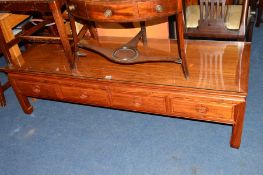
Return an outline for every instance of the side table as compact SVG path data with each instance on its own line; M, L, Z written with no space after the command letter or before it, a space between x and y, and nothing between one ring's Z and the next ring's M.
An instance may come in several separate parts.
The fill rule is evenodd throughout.
M95 0L68 0L68 8L71 26L72 26L72 34L75 45L74 52L78 54L78 47L80 47L97 52L112 61L121 64L135 64L149 62L172 62L180 64L186 80L189 76L185 54L184 37L184 26L182 4L182 0L176 0L172 1L166 0L118 0L114 1L102 0L99 1ZM75 24L75 19L82 21L89 22L121 23L134 22L139 22L141 26L141 30L136 36L126 43L116 48L106 48L99 42L89 41L76 33ZM151 48L147 46L146 21L152 20L165 17L173 16L174 14L176 18L177 40L178 44L179 57L174 57L170 55L156 55L156 53L149 55ZM138 44L141 40L145 51L140 51ZM90 27L86 27L87 30Z

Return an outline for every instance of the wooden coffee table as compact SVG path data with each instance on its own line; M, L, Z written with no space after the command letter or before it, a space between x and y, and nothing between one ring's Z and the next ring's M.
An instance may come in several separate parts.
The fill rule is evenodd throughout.
M76 69L73 73L67 63L61 46L44 44L38 45L32 45L23 55L25 63L21 68L9 67L0 70L8 73L8 77L22 108L25 113L29 114L33 112L33 108L28 100L28 97L42 98L75 103L121 109L149 113L158 114L166 116L187 118L205 121L228 124L232 126L232 133L230 141L231 147L236 148L240 147L248 87L248 79L250 52L250 43L232 42L192 41L186 41L186 55L188 60L190 77L187 81L183 75L180 65L176 65L172 63L164 62L129 65L124 65L113 63L97 54L80 49L82 52L87 54L87 58L80 58L76 63ZM177 47L177 42L169 40L154 40L147 40L150 47L161 53L170 51ZM100 41L107 47L114 47L120 45L128 39L108 38L100 38ZM176 57L179 52L172 52ZM115 41L114 45L111 41Z

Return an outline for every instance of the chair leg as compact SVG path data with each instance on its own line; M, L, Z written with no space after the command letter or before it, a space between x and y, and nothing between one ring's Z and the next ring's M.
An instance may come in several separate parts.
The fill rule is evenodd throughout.
M74 57L72 53L71 47L69 41L66 31L63 19L63 17L59 8L57 1L53 1L49 3L49 5L50 9L53 15L54 20L56 24L58 32L59 33L62 44L71 69L74 69L75 65L75 62Z
M6 100L5 99L3 86L1 85L1 81L0 84L0 107L2 107L6 106Z
M75 21L74 17L70 14L69 15L70 25L71 27L73 39L74 45L73 50L74 54L73 52L74 56L74 60L76 60L78 56L78 49L79 51L78 46L78 41L79 43L78 35L76 29Z
M262 13L263 9L263 0L259 0L258 11L256 21L256 27L259 27L261 22Z
M2 30L2 28L0 25L0 49L4 56L4 59L5 57L7 63L12 64L13 64L12 58L8 47L7 46L7 45L4 34Z
M98 39L98 34L97 29L94 22L89 22L88 27L89 32L92 38L95 38L93 39L98 40L99 38Z

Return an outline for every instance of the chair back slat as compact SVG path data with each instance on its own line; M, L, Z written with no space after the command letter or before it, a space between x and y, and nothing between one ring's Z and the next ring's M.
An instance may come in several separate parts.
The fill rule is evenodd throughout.
M226 14L225 12L226 10L226 0L200 0L200 19L203 20L209 20L224 19Z
M252 32L251 28L253 29L253 18L249 18L248 10L249 8L249 0L237 0L199 0L199 10L200 18L195 21L197 17L192 17L190 13L185 13L188 15L185 19L191 19L189 23L189 27L186 28L186 36L195 37L217 39L223 38L226 39L231 39L244 40L248 35L246 34ZM192 14L196 14L196 4L194 8L188 8L192 10L187 12L192 12ZM240 10L240 23L236 22L239 20L232 15L237 15ZM240 5L240 4L242 4L242 10ZM247 21L248 19L252 19L252 20ZM249 37L248 40L252 40Z

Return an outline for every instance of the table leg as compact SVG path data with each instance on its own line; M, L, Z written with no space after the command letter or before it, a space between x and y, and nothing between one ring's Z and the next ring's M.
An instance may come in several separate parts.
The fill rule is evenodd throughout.
M20 105L22 108L24 112L24 113L29 114L31 114L33 111L33 107L30 103L27 96L25 96L18 92L20 91L18 90L14 81L10 80L10 77L9 79L10 81L8 82L10 82L13 89L20 104Z
M230 142L231 147L235 148L239 148L240 147L242 134L244 120L245 110L246 103L244 101L243 103L236 105L234 111L234 116L235 122L232 127L232 134Z
M74 68L75 66L75 62L74 57L72 53L71 47L69 41L69 39L67 35L66 30L64 23L63 17L60 10L59 5L58 6L57 1L51 1L49 4L49 6L53 15L54 20L56 24L59 35L65 52L67 58L71 68Z
M183 17L183 13L182 11L180 12L176 15L176 27L177 35L178 49L179 55L182 60L182 62L181 64L184 75L187 80L189 76L189 74L187 64L185 51L184 38L184 26Z

